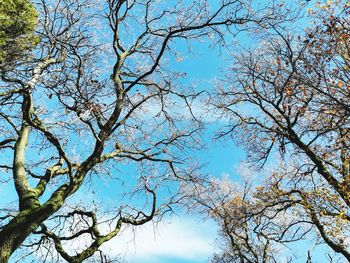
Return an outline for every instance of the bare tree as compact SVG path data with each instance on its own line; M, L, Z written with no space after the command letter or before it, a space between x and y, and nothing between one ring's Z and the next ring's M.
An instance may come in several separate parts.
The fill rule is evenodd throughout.
M234 66L228 70L225 79L218 85L217 96L213 96L217 111L230 120L230 124L219 132L218 137L228 136L245 147L248 154L248 161L260 168L267 164L276 168L272 174L257 184L261 184L253 193L255 206L265 208L250 218L248 222L257 218L266 218L270 225L276 223L271 214L280 215L280 222L288 222L284 230L275 231L267 226L264 231L269 240L284 243L304 238L311 230L336 253L350 261L349 240L349 134L349 99L350 95L349 78L349 39L349 5L347 1L318 3L315 8L309 10L311 26L303 32L297 30L293 33L282 25L273 26L273 30L265 34L260 44L249 50L244 50L238 55L234 55ZM229 241L233 232L230 230L224 234ZM229 218L218 216L219 220L222 224ZM262 262L258 260L245 260L241 262ZM259 228L253 228L251 234Z
M196 211L206 215L217 223L219 227L219 237L217 241L220 251L213 256L212 262L263 262L292 262L293 258L299 256L288 248L288 244L294 242L307 238L312 237L311 232L313 228L307 216L300 210L292 210L299 202L287 194L283 195L280 193L277 198L267 191L267 184L265 185L264 192L262 187L255 188L248 177L243 186L238 183L234 183L227 178L225 179L213 179L208 181L200 186L190 187L186 187L184 191L190 201L186 200L186 204L190 207L191 211Z
M197 185L192 188L187 188L186 191L191 202L187 202L192 210L198 211L207 215L216 221L219 226L219 237L218 242L221 252L214 255L211 262L270 262L269 259L276 263L277 250L271 246L270 239L265 237L263 231L270 222L263 220L257 212L260 209L252 197L250 187L247 182L244 188L237 184L234 184L227 179L222 180L216 179L208 180L208 185ZM252 218L256 213L259 217Z
M125 0L89 1L62 0L58 1L41 0L34 3L40 17L36 34L40 37L40 43L32 56L8 69L1 70L0 121L1 181L6 188L14 187L17 198L15 205L5 204L0 211L0 262L7 262L15 250L22 258L32 253L39 253L44 261L49 260L81 262L94 255L99 257L100 246L118 235L124 225L140 225L160 217L176 203L178 198L178 182L185 184L196 179L196 166L192 164L186 149L199 147L199 134L202 124L193 114L192 103L201 92L181 85L181 74L169 70L166 61L175 59L174 48L175 41L189 41L204 38L211 39L214 44L223 43L225 34L230 32L234 34L251 24L260 25L266 22L278 24L279 18L287 15L275 9L254 11L250 3L246 1L220 1L212 8L207 1L133 1ZM79 204L74 197L83 191L85 197L94 194L96 178L102 178L119 196L124 193L127 201L123 203L100 204L94 199ZM79 241L84 240L82 247L73 248ZM124 175L126 166L132 175ZM101 254L99 261L106 261L105 257ZM167 193L159 197L158 191ZM139 202L131 201L135 195ZM126 187L133 181L133 187Z

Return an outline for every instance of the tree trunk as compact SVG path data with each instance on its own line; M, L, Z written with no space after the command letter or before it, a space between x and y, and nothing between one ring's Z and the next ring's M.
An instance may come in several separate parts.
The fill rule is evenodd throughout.
M19 229L19 230L14 231L15 228L16 230L16 224L15 224L10 228L10 231L1 231L0 234L1 235L0 240L0 263L7 263L10 257L13 253L22 243L29 234L27 234Z
M49 217L51 213L47 211L40 209L34 209L32 210L27 210L20 213L7 224L0 232L0 263L4 263L8 262L10 257L14 252L14 251L20 247L28 236L39 227L40 224Z
M29 220L30 216L24 215L19 214L6 225L0 233L0 263L6 263L9 259L12 254L24 241L39 225Z

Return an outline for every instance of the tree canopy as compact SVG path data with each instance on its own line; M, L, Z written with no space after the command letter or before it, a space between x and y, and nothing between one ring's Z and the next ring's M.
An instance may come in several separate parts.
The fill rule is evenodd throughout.
M0 201L0 263L11 260L35 257L47 262L64 261L75 263L87 261L109 262L113 260L103 249L104 244L118 237L125 227L135 227L162 219L165 215L184 205L213 219L218 224L222 251L214 255L212 262L278 262L283 252L281 248L309 237L316 239L315 246L324 243L335 254L350 261L350 215L349 100L350 62L349 1L303 2L299 5L293 2L291 9L285 1L267 1L262 5L254 1L226 0L217 1L85 0L41 0L37 2L6 0L0 2L0 185L12 198ZM194 152L201 148L202 132L207 123L196 113L199 100L201 111L212 111L214 118L224 119L215 139L231 139L247 151L248 175L242 184L206 176L202 164L197 162ZM183 58L178 54L185 42L190 47L194 41L208 42L229 56L233 65L224 69L212 89L185 83L184 76L192 72L181 72L171 65ZM240 32L254 41L252 45L235 45ZM311 251L305 254L305 261L313 260ZM294 257L285 257L290 263Z
M217 262L277 262L282 255L279 251L281 247L308 238L315 241L315 247L324 242L330 248L329 260L350 260L349 239L350 201L349 197L350 173L350 147L349 143L350 133L350 88L349 84L350 46L349 16L350 8L348 1L326 1L313 4L308 11L308 26L301 31L299 27L292 27L290 23L276 27L263 33L261 41L252 48L233 53L234 59L233 66L225 71L225 77L218 83L216 96L213 96L213 104L219 114L230 120L229 124L218 132L217 138L230 137L247 151L247 161L258 175L267 164L267 169L256 183L247 177L245 186L237 187L227 183L209 185L208 189L216 189L216 194L208 197L203 189L197 191L196 203L218 222L225 245L222 253L216 256ZM307 257L312 258L312 251ZM292 255L288 260L293 261Z
M38 37L34 35L34 31L37 24L37 18L38 16L35 8L29 0L3 0L0 4L0 63L3 64L16 59L24 52L32 48L38 43Z

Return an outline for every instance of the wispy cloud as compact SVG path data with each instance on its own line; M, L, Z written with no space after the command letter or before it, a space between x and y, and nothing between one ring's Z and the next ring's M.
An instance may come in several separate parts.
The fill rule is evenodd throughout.
M214 253L214 242L216 234L216 225L212 222L202 222L190 217L177 217L168 221L162 222L156 225L148 224L138 227L134 230L130 228L124 230L120 236L109 242L102 249L110 255L120 256L128 262L136 263L140 262L144 263L149 262L155 263L160 262L208 262L208 258Z
M166 105L166 112L172 116L180 119L187 120L193 119L193 117L206 123L212 123L217 121L224 122L228 122L228 117L223 115L214 109L213 105L209 105L208 98L199 98L192 101L188 101L189 104L186 104L185 100L181 98L172 96L163 101ZM141 111L137 111L138 116L143 119L148 119L155 116L158 116L162 110L162 105L158 99L152 99L143 104L139 109ZM142 97L135 96L133 104L137 104L137 103Z

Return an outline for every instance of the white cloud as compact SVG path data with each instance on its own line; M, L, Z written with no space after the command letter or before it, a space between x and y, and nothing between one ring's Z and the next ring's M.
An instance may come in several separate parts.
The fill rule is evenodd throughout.
M164 262L167 257L177 261L175 262L208 262L208 258L214 253L214 243L216 235L216 225L212 222L203 222L187 217L176 217L170 220L154 225L150 223L143 226L140 226L135 229L127 228L118 236L104 246L103 250L110 255L120 256L128 262L153 262Z
M188 106L183 99L176 97L169 97L165 102L167 106L166 109L167 113L174 117L181 118L185 120L189 120L193 118L192 113L196 119L197 119L207 123L212 123L217 121L224 122L228 122L229 119L221 114L217 111L213 110L215 108L209 105L207 100L203 99L195 99L194 101L190 101ZM143 119L148 119L157 115L162 111L162 107L160 101L155 99L151 99L139 108L143 110L137 114ZM135 105L139 99L139 98L134 100Z

